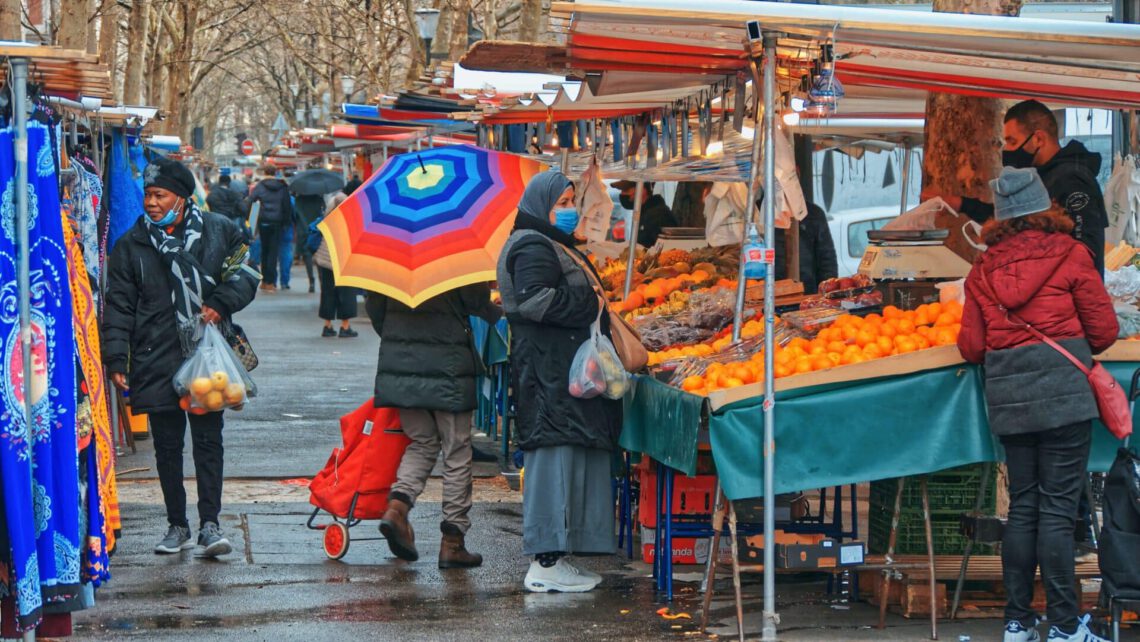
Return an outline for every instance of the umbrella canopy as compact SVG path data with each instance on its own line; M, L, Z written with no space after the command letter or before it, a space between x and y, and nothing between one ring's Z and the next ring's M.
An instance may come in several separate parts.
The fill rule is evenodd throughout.
M324 195L342 189L345 184L343 177L338 173L323 169L312 169L297 173L289 184L292 192L297 195Z
M547 168L543 164L527 158L461 145L431 149L394 156L373 176L318 225L329 247L337 285L364 288L387 295L413 307L439 294L464 285L495 280L496 260L512 229L520 197L531 177Z

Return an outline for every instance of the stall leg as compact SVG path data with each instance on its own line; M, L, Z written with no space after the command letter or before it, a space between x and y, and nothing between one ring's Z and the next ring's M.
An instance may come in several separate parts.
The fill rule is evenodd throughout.
M888 567L892 564L896 545L901 512L902 500L906 478L899 477L898 481L894 509L889 536L887 552L885 562ZM880 595L880 614L877 629L885 629L889 590L893 573L892 569L888 568L883 570L883 577L880 583L881 588Z
M675 477L673 469L662 464L663 474L665 481L665 505L664 527L665 539L663 543L665 554L663 558L664 564L666 588L666 601L673 602L673 575L672 544L673 540L672 525L674 486Z
M937 603L936 594L937 580L935 576L935 561L928 487L928 479L924 476L920 482L921 495L923 508L924 525L928 562L931 617L931 640L937 640Z
M718 562L718 555L721 537L727 510L726 501L718 478L716 487L712 522L713 536L711 541L709 557L706 564L706 572L702 588L704 592L700 628L702 635L706 633L710 615L711 602L715 591L715 579Z
M633 559L633 541L634 521L632 507L631 452L625 450L624 457L624 474L622 491L624 496L625 508L625 513L624 518L627 531L626 532L625 545L627 558Z
M728 501L728 511L732 574L733 580L735 605L738 624L738 634L740 642L744 642L745 638L743 618L743 609L741 575L741 571L738 553L737 526L737 518L733 503ZM709 555L716 555L715 551Z
M664 487L663 468L659 463L655 463L656 475L656 521L654 533L654 568L653 572L658 592L663 592L665 588L663 575L664 571L663 553L664 529L664 519L663 515L664 501ZM671 556L671 550L664 553Z
M949 620L955 620L960 599L966 576L974 542L974 537L967 538L966 548L964 553L949 615ZM985 501L990 478L993 472L993 463L985 463L983 469L981 484L974 506L974 514L979 514Z

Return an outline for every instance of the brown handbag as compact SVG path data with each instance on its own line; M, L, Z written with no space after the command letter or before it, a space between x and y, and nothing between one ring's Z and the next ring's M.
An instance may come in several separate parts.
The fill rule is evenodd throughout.
M642 370L648 363L649 355L637 330L630 325L620 314L613 311L609 306L604 295L604 289L594 272L576 252L563 248L566 253L586 274L599 298L599 303L609 316L610 339L618 356L627 372L636 372Z

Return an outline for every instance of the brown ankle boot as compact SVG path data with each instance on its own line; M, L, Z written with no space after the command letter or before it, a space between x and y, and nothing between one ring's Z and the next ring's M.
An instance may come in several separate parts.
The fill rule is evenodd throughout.
M407 518L411 507L410 503L397 498L389 497L388 507L381 520L379 528L381 532L387 540L392 553L401 560L414 561L418 560L418 552L415 547L413 530Z
M465 547L465 536L459 528L445 521L441 526L442 536L438 567L442 569L461 568L471 568L481 566L483 559L481 555L467 551Z

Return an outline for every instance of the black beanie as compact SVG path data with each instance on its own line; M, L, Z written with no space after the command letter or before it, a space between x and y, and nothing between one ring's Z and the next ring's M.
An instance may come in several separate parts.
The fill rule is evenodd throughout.
M196 184L192 173L183 163L162 157L157 157L151 161L144 171L144 188L156 187L165 189L187 200L194 193Z

